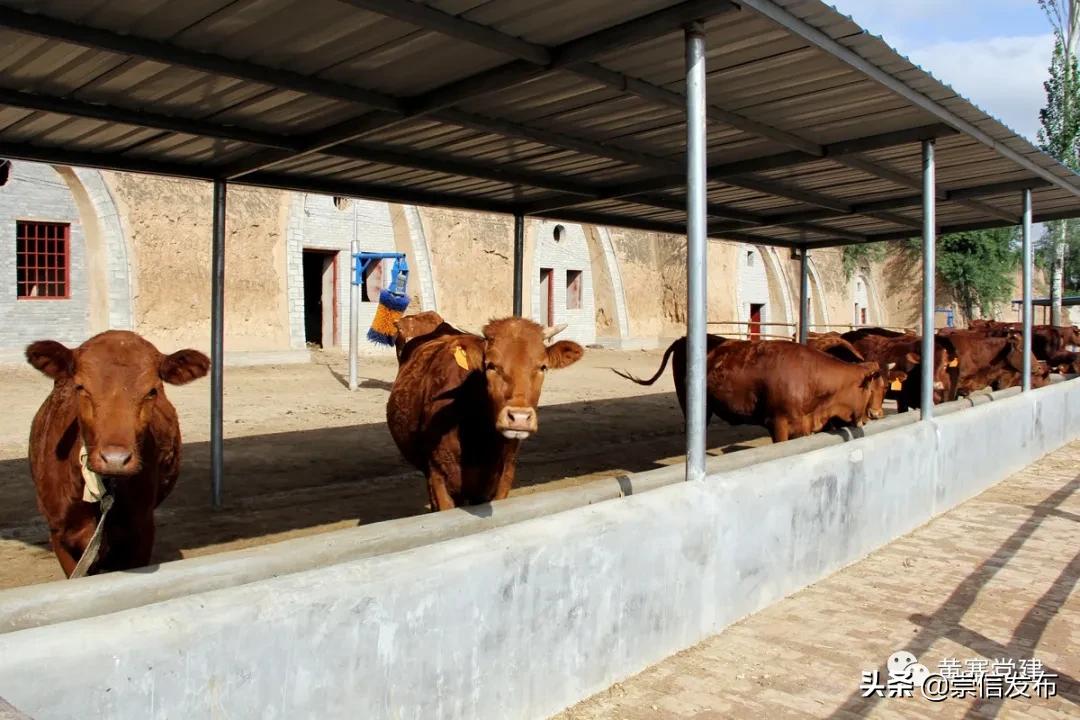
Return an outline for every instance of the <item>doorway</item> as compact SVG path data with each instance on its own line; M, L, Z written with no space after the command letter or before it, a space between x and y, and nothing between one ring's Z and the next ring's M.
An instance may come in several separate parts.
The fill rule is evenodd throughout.
M303 262L305 336L306 343L326 348L339 345L338 330L337 275L337 253L332 251L310 250L305 249L302 254Z
M554 298L553 275L553 269L549 268L540 268L540 282L541 324L546 327L551 327L554 323Z
M761 332L762 313L764 307L764 303L750 303L748 334L750 340L760 340Z

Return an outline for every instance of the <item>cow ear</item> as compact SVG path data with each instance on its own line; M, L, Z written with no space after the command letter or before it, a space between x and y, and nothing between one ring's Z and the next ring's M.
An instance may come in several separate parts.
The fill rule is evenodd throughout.
M872 382L877 378L883 376L879 366L871 367L866 367L866 373L860 384L860 387L865 388L869 387Z
M184 349L169 355L163 356L159 366L159 375L165 382L175 385L183 385L206 375L209 369L210 361L204 353L192 349Z
M73 351L58 342L50 340L35 341L27 347L25 353L28 363L47 376L55 380L67 379L72 377L74 373L75 359Z
M909 353L905 356L905 360L908 365L908 367L912 367L920 363L920 356L914 353Z
M547 363L549 368L554 369L558 369L566 367L575 363L583 357L584 349L577 342L563 340L555 343L547 348Z

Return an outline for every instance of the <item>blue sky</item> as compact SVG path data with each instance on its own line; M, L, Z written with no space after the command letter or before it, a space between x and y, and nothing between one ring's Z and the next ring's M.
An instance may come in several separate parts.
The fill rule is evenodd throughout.
M1033 141L1038 128L1038 112L1045 99L1042 83L1046 76L1052 44L1049 22L1035 0L825 0L873 33L882 36L892 46L995 117Z

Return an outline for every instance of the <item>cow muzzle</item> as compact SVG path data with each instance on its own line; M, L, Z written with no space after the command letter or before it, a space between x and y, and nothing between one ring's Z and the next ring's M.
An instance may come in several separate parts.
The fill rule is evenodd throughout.
M538 430L538 421L536 409L529 407L522 407L506 406L500 412L496 422L496 428L506 439L522 440L527 438Z
M96 452L91 453L89 465L92 470L102 475L119 476L135 475L140 469L140 463L136 454L131 448L115 445L108 445L98 448Z

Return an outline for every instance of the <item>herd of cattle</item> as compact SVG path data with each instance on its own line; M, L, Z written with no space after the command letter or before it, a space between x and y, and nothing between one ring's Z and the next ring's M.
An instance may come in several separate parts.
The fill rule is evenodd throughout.
M40 511L48 524L52 548L67 576L133 568L149 564L155 532L154 511L175 486L180 466L181 438L176 411L165 395L164 383L183 384L206 375L210 360L197 350L182 350L166 356L134 332L110 331L91 338L74 350L53 341L36 341L25 350L28 362L55 382L33 421L28 455ZM387 403L387 426L402 455L426 476L433 511L505 498L513 486L519 443L538 430L538 405L545 373L577 363L585 350L572 341L549 342L563 327L546 328L520 317L492 321L478 334L462 332L431 311L400 319L396 339L398 372ZM788 341L749 341L707 336L707 418L714 414L729 423L765 425L776 442L839 426L856 426L883 416L883 399L894 398L900 411L919 407L923 362L919 336L876 328L863 328L846 333L811 334L808 346ZM1019 384L1024 362L1019 324L975 320L969 329L942 329L935 337L931 368L935 402L949 401L984 388L1000 389ZM1033 338L1033 386L1045 385L1051 372L1080 374L1080 331L1075 327L1035 326ZM659 371L647 381L614 371L643 386L658 381L671 359L678 401L685 411L686 339L681 337L666 350Z

